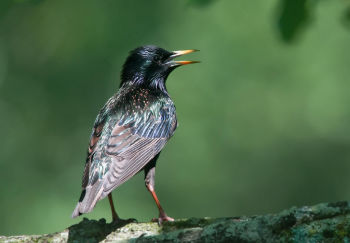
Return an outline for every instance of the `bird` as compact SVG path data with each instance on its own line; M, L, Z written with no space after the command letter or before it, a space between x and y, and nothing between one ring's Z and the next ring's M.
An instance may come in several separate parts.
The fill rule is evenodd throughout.
M152 219L160 224L166 221L174 221L174 219L168 216L161 205L155 191L155 167L161 151L174 133L177 126L176 109L166 87L166 81L170 73L178 67L189 64L198 63L198 61L176 61L174 58L197 51L196 49L169 51L153 45L147 45L136 48L130 52L122 68L119 90L107 101L98 114L95 120L90 138L82 180L82 191L78 202L72 214L73 218L92 211L98 201L108 197L112 215L112 222L123 222L115 210L111 192L142 170L145 172L144 179L146 188L151 194L158 208L159 213L158 218Z

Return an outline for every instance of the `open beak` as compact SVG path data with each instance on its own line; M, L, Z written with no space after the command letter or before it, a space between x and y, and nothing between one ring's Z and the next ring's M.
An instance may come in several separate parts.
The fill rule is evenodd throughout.
M179 56L180 56L194 52L198 51L200 51L195 49L192 49L188 50L183 50L175 51L171 52L173 53L169 58L170 61L167 63L172 67L174 67L184 65L196 63L199 63L199 61L173 61L173 59Z

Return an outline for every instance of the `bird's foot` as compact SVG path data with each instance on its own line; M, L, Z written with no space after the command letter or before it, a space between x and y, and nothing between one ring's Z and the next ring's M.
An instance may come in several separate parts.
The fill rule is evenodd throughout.
M165 214L161 214L160 216L159 214L159 218L154 218L153 217L152 222L158 222L159 225L162 225L163 222L171 221L170 222L174 221L174 219L170 217Z
M111 223L111 224L120 226L121 225L125 225L131 223L137 223L137 220L133 218L125 219L118 218L114 218Z

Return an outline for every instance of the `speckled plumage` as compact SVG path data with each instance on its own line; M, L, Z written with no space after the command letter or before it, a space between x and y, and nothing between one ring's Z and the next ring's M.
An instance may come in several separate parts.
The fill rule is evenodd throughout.
M163 147L173 134L177 126L175 106L166 89L165 82L168 75L176 66L170 66L168 59L172 57L173 53L154 46L146 46L133 50L123 67L121 86L118 92L108 100L97 116L92 132L82 182L82 192L78 203L72 215L74 217L91 211L97 202L107 196L115 189L145 167L150 161L154 163ZM147 168L146 173L151 169Z

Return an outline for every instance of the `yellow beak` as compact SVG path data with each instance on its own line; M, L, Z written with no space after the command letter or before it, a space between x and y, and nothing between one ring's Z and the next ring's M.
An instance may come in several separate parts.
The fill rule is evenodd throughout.
M191 49L187 50L181 50L171 52L173 53L170 57L170 59L172 59L176 57L180 56L194 52L199 51L199 50L194 49ZM199 61L172 61L173 66L186 65L188 64L199 63Z

